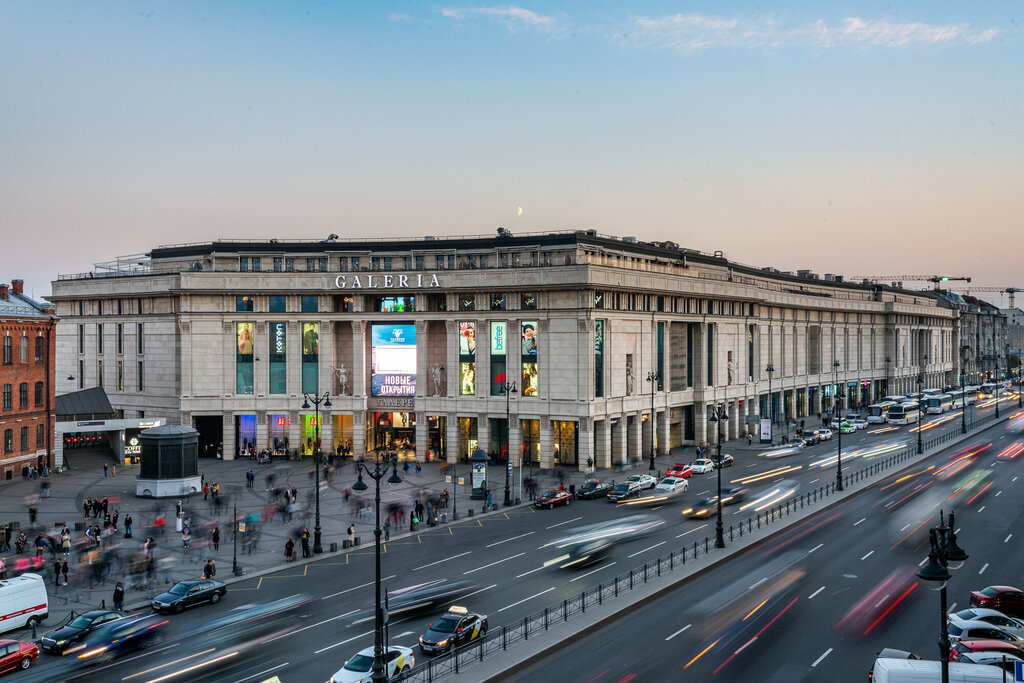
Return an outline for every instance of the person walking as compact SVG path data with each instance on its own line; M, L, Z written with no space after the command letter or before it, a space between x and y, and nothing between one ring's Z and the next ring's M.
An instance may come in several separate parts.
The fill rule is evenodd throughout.
M294 541L289 537L285 544L285 554L286 562L290 562L294 560Z
M92 497L86 498L83 502L83 509L85 517L89 517L90 512L92 508Z
M5 525L0 531L0 551L7 551L11 550L10 543L12 532L9 525Z
M111 524L116 530L117 526L119 517L119 511L115 508L111 517Z
M123 582L118 581L114 589L112 599L114 611L123 612L124 592Z
M125 520L125 528L124 537L127 539L132 537L132 525L133 521L130 513L127 513Z
M116 478L116 464L113 464L111 470L112 478Z
M37 517L37 507L33 504L28 507L28 512L30 523L33 527L35 525Z
M189 549L191 541L191 531L187 526L183 528L181 539L182 537L182 544L184 548Z
M104 496L101 503L101 510L104 516L108 515L109 505L109 501L107 496Z
M215 551L219 550L220 534L220 530L218 526L213 529L211 536Z
M62 572L63 585L66 586L68 585L68 580L69 566L67 558L62 559L61 574Z
M350 524L347 531L348 534L349 546L352 547L355 545L355 529L354 524Z
M108 466L105 462L103 466L104 478L108 478L109 470Z
M209 559L203 569L203 574L205 579L211 579L215 577L216 571L214 560Z
M748 446L749 448L752 444L752 436L748 431L747 438Z
M61 562L59 559L54 562L54 580L56 586L60 586L61 582Z
M310 547L310 536L308 528L304 528L300 539L302 548L302 552L303 558L308 558L311 556Z

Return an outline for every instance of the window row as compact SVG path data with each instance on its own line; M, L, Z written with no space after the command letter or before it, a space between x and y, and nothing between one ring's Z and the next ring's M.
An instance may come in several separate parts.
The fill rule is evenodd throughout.
M10 453L14 452L14 429L6 429L4 432L4 453ZM46 444L45 431L45 424L37 424L36 430L35 448L45 448ZM29 427L21 427L19 443L20 447L19 451L25 451L30 449L29 435L30 431Z
M124 315L133 311L138 315L142 315L144 311L144 299L140 298L136 298L133 305L131 300L124 300L120 299L112 300L106 300L100 299L95 301L95 306L90 302L88 308L84 300L78 301L78 316L84 316L88 314L103 315Z
M116 355L124 355L125 323L116 323L114 338ZM144 323L136 323L135 343L136 355L144 355ZM105 325L101 323L96 325L96 354L105 354ZM85 325L79 324L77 328L77 345L79 354L85 354Z
M2 410L13 410L13 384L4 384L2 390ZM25 409L29 407L29 383L20 383L18 387L18 409ZM42 407L44 404L44 382L36 382L34 386L34 407Z
M395 271L449 270L521 267L525 266L542 267L569 265L575 262L575 251L556 251L505 251L476 253L382 256L302 257L278 257L238 256L238 268L239 272L263 272L265 263L269 263L271 272L294 272L301 269L307 272L325 272L332 270L340 272Z
M700 299L622 292L610 292L596 291L594 295L594 309L675 313L695 315L720 315L754 317L759 313L755 303L736 301Z
M115 389L119 392L124 392L129 390L127 381L125 365L124 361L118 359L115 364ZM140 360L136 362L135 385L135 391L140 392L144 391L145 386L144 377L144 362ZM100 387L105 387L105 369L103 360L97 360L97 385ZM79 360L78 385L80 389L85 388L85 366L83 360Z
M30 342L28 335L24 335L20 337L18 345L18 362L23 363L29 363L30 352L30 345L34 345L34 363L39 364L45 362L45 338L41 336L34 337L34 342ZM14 338L10 336L4 336L2 344L2 364L9 365L13 364Z
M536 310L538 306L538 294L534 292L518 293L519 309L513 309L511 305L516 295L508 293L491 293L487 295L482 310L502 311L507 310ZM414 295L367 297L368 311L388 313L417 311ZM271 313L281 313L294 312L289 310L287 304L288 297L283 295L272 295L267 297L267 311ZM334 295L333 300L333 312L354 312L354 295ZM256 297L252 295L236 295L235 312L257 312ZM447 294L429 294L426 303L428 311L439 312L448 310ZM315 295L302 295L298 312L307 313L320 312L320 297ZM459 294L457 301L459 311L477 311L478 296L474 294ZM80 329L80 348L83 343L83 334Z

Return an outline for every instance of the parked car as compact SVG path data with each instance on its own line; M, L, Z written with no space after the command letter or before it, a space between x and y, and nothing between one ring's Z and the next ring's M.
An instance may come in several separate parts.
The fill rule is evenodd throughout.
M954 613L949 614L947 618L950 623L975 622L983 622L991 625L1018 636L1024 637L1024 622L1007 616L996 610L987 608L967 608Z
M640 495L640 489L638 484L634 481L627 481L615 486L607 495L607 499L611 502L616 502Z
M789 448L801 449L809 445L807 441L800 437L793 437L785 446Z
M692 476L693 472L691 465L684 463L676 463L668 469L666 476L677 478L688 478Z
M833 439L833 431L828 428L821 428L815 430L818 436L820 441L825 441Z
M637 483L641 490L653 489L657 485L658 481L654 476L647 474L638 474L627 477L626 481L634 481Z
M721 467L731 467L734 463L734 457L729 454L723 454L721 458ZM719 465L719 462L716 458L715 464L716 469Z
M535 503L535 507L540 508L547 508L551 509L556 506L561 505L570 505L574 496L567 490L559 489L551 489L537 496Z
M0 640L0 673L17 669L24 670L29 668L39 655L39 649L35 644L13 640Z
M702 458L693 462L691 466L694 473L699 474L711 472L714 468L714 464L712 460L706 458Z
M168 591L155 597L152 601L152 609L157 612L171 612L179 614L189 607L208 602L215 604L226 594L226 584L220 581L209 579L178 582Z
M947 626L950 641L961 640L999 640L1012 643L1024 648L1024 638L1018 636L986 623L978 621L950 621Z
M951 642L950 661L957 661L957 658L963 654L973 652L998 652L1024 658L1024 649L1016 644L1000 640L991 640L981 639L977 640L963 640Z
M971 606L978 607L984 607L997 610L1007 615L1018 617L1024 617L1024 593L1019 589L1008 586L991 586L981 590L971 592L969 601Z
M1024 661L1021 657L1009 653L996 651L981 651L977 652L960 653L953 661L966 664L968 663L989 665L1003 668L1012 676L1015 670L1015 662Z
M688 482L686 479L671 477L665 477L655 488L655 492L671 493L684 492L688 490Z
M40 640L40 644L43 650L49 653L63 654L67 650L78 644L85 636L109 622L123 618L123 614L113 610L92 610L76 617L65 625L44 634Z
M581 487L576 489L576 497L580 499L593 499L606 496L613 486L614 482L603 481L596 479L589 479Z

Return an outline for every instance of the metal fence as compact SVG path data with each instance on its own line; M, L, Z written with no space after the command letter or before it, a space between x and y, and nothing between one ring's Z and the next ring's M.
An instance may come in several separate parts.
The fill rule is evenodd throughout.
M616 576L611 580L583 590L579 593L527 616L516 622L495 628L470 643L443 655L429 659L393 678L393 680L414 683L427 683L461 671L475 663L547 631L552 625L586 613L588 609L619 597L622 592L634 590L638 586L710 553L714 546L713 536L707 536ZM832 482L788 499L727 528L726 532L731 542L836 494L836 482ZM917 456L917 447L916 443L843 476L844 489L851 484L861 482ZM963 430L956 430L922 441L925 451L964 436ZM972 431L996 420L993 416L967 422L967 432Z

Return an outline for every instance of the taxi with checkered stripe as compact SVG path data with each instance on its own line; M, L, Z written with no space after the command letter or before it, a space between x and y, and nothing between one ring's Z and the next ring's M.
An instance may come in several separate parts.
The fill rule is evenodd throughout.
M486 615L470 612L467 608L460 606L453 606L441 618L429 625L425 633L419 638L420 648L424 654L436 654L449 651L453 648L459 647L485 634L488 628L488 620Z

